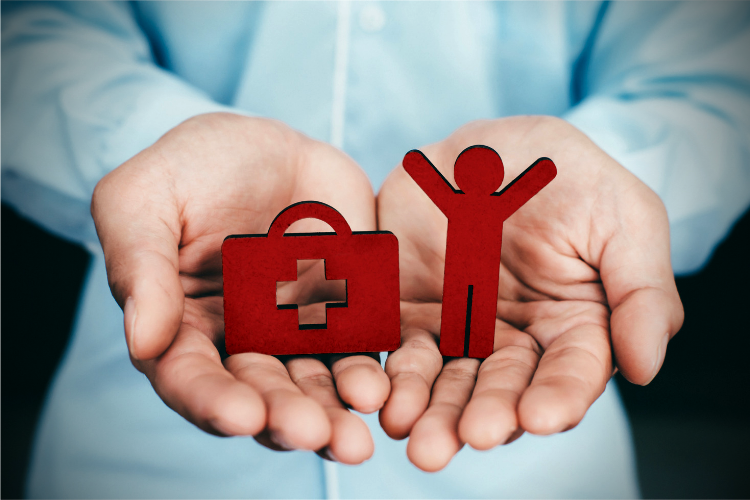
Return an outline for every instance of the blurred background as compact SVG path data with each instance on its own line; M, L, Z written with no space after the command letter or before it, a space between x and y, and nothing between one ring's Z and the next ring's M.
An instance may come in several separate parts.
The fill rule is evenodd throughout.
M730 236L716 251L711 261L699 274L678 278L677 283L686 311L685 326L670 344L663 369L649 387L634 386L618 375L617 380L630 416L637 454L642 495L646 498L750 498L750 372L747 361L750 350L750 325L745 316L750 310L750 212L736 224ZM21 498L33 434L49 382L65 349L88 259L83 249L53 236L15 214L13 210L3 205L0 225L2 232L2 275L1 424L2 470L0 492L3 498Z

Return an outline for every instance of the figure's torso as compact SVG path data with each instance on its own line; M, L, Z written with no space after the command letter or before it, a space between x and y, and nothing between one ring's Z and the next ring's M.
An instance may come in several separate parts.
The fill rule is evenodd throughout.
M466 194L456 194L452 197L454 202L449 211L446 250L446 275L455 272L466 274L465 279L469 281L479 279L489 273L498 273L501 254L503 219L498 205L499 199L488 195L482 196L474 196ZM477 276L471 276L475 271Z

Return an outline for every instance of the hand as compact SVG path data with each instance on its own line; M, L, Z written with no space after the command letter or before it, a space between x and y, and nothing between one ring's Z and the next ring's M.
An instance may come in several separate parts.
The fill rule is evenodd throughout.
M285 207L300 200L320 200L340 210L355 230L375 230L374 198L367 178L350 158L327 144L314 141L276 121L219 113L195 117L177 126L151 146L107 175L96 187L92 203L92 213L103 248L111 291L124 311L126 339L134 365L148 377L157 393L167 405L206 432L222 435L255 435L259 442L275 449L317 450L324 456L352 464L364 461L373 453L372 439L364 422L344 407L344 402L360 412L378 411L390 392L389 381L375 358L368 356L329 357L326 363L311 357L285 358L285 363L272 356L248 353L229 356L223 363L216 345L223 345L223 324L221 244L228 234L265 233L274 217ZM330 230L324 222L308 219L296 222L290 232ZM297 294L311 301L322 300L301 277ZM287 288L279 294L296 295Z
M447 219L400 166L389 176L378 197L379 226L399 237L402 309L402 347L387 358L386 369L393 390L379 418L386 433L397 440L410 435L407 452L411 461L425 471L441 470L466 442L482 451L513 440L526 431L536 434L560 433L577 425L593 402L601 395L616 366L633 383L648 384L660 369L668 341L682 326L683 312L670 264L669 229L666 212L658 196L571 125L559 119L543 117L518 117L473 123L458 130L445 141L421 149L453 185L453 165L461 150L476 143L493 147L504 160L506 185L537 159L546 156L555 161L559 175L504 223L502 258L493 355L482 362L470 358L442 359L438 347Z

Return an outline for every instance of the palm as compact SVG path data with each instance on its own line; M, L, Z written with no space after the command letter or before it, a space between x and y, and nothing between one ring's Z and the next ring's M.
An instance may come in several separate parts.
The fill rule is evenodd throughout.
M482 363L471 359L453 359L443 365L435 340L439 337L441 301L447 220L400 167L391 175L379 196L380 227L393 231L400 238L403 347L390 357L386 369L393 382L392 396L380 416L384 429L394 437L411 436L408 451L413 463L427 470L441 469L465 442L483 450L516 438L523 430L543 434L562 431L577 424L603 389L613 370L613 347L620 367L634 381L646 383L654 372L652 342L632 337L633 310L644 307L669 311L662 335L675 332L682 318L670 268L665 212L653 193L571 127L560 121L534 118L518 118L471 124L441 143L422 149L451 182L453 161L464 148L477 143L491 146L504 157L507 184L540 156L550 156L558 167L558 177L504 223L494 353ZM616 312L610 334L610 310ZM645 337L653 328L633 335ZM414 383L415 376L423 379L423 384Z
M266 121L248 124L244 118L228 116L207 126L195 124L195 131L180 130L180 135L190 135L190 142L186 144L181 137L161 141L159 154L170 161L174 170L180 169L180 184L175 187L175 206L180 209L182 222L179 246L179 263L180 277L185 295L185 312L183 321L194 326L216 343L223 337L221 244L226 236L232 234L261 234L266 232L275 216L286 207L299 201L314 200L329 203L344 213L352 226L373 230L373 203L365 201L373 197L369 186L351 160L336 150L306 139L278 124ZM304 231L331 230L324 222L307 218L294 224L289 231ZM273 147L262 148L252 142L262 135ZM195 141L194 134L204 134L204 141Z
M250 353L231 356L222 362L217 346L223 344L223 321L221 244L228 234L265 233L274 217L285 207L298 201L315 200L328 203L340 210L355 230L375 229L374 200L368 181L352 160L330 146L313 141L276 122L219 114L195 118L173 129L151 147L111 173L99 185L91 208L104 248L112 292L125 308L126 333L134 364L147 375L165 403L206 431L223 435L252 434L263 444L276 449L312 449L348 463L359 463L372 453L372 441L365 423L345 409L342 400L364 413L377 410L388 396L388 382L377 361L364 355L322 361L308 357L280 361L274 357ZM302 277L300 290L285 290L303 302L320 300ZM291 231L326 230L322 221L301 220L292 225Z

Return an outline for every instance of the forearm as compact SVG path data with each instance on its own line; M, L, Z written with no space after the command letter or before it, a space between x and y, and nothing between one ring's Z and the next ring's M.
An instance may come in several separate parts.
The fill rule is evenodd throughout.
M39 4L33 3L5 10L2 21L3 41L2 59L3 87L2 99L4 132L2 138L3 199L25 215L60 235L79 241L89 241L93 235L88 208L93 188L102 176L152 143L167 131L190 116L224 108L154 64L146 38L137 25L127 3Z

